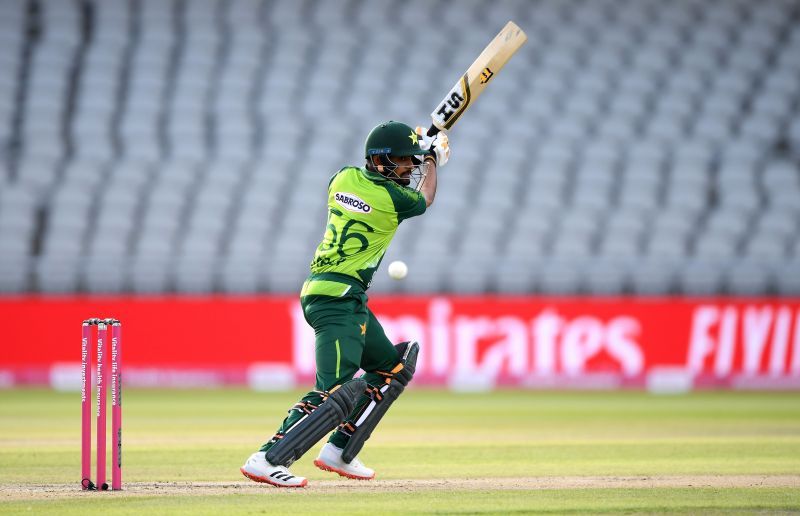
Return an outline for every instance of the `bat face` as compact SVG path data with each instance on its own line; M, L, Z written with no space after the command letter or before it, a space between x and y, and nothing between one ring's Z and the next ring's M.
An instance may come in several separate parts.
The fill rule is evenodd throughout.
M467 71L452 88L431 114L433 124L428 134L434 134L440 130L450 129L471 104L516 51L527 41L527 35L513 22L509 21L503 29L489 44L472 64Z

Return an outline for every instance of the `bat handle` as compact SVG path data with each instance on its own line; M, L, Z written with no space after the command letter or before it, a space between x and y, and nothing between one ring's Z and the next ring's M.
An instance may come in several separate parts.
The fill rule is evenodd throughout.
M431 125L429 129L427 131L427 136L431 137L436 135L436 134L440 132L440 129L435 126L436 125Z

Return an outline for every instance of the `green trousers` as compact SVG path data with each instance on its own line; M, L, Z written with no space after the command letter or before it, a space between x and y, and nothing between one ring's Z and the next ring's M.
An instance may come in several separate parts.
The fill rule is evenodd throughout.
M312 276L305 282L301 295L301 304L306 320L315 332L316 381L315 390L308 393L292 407L277 432L260 450L265 452L306 413L320 404L324 397L321 391L327 391L352 379L360 368L366 372L361 376L370 386L379 387L384 384L385 378L377 372L390 372L400 361L397 351L386 336L382 327L367 305L367 294L356 280L339 274L326 273ZM328 441L343 449L350 437L340 430L335 430ZM371 400L366 393L356 403L355 409L346 421L352 423L365 405Z

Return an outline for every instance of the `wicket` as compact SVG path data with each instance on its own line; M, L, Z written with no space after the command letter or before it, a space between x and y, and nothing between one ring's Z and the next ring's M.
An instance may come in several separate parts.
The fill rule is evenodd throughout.
M122 398L121 321L111 318L91 318L82 322L81 406L82 414L82 438L81 442L82 474L82 490L108 490L109 486L106 482L106 425L107 379L106 375L108 326L111 326L111 378L112 420L112 476L111 489L120 490L122 486L121 454L122 450L121 432L122 416ZM96 484L90 480L91 460L91 372L92 326L97 326L96 339L96 425L97 439Z

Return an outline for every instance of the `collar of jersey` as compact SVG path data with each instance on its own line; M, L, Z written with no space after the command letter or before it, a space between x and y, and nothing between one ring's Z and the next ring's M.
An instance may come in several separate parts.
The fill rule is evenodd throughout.
M376 183L389 182L391 180L376 172L373 172L363 167L359 169L363 175L368 179Z

